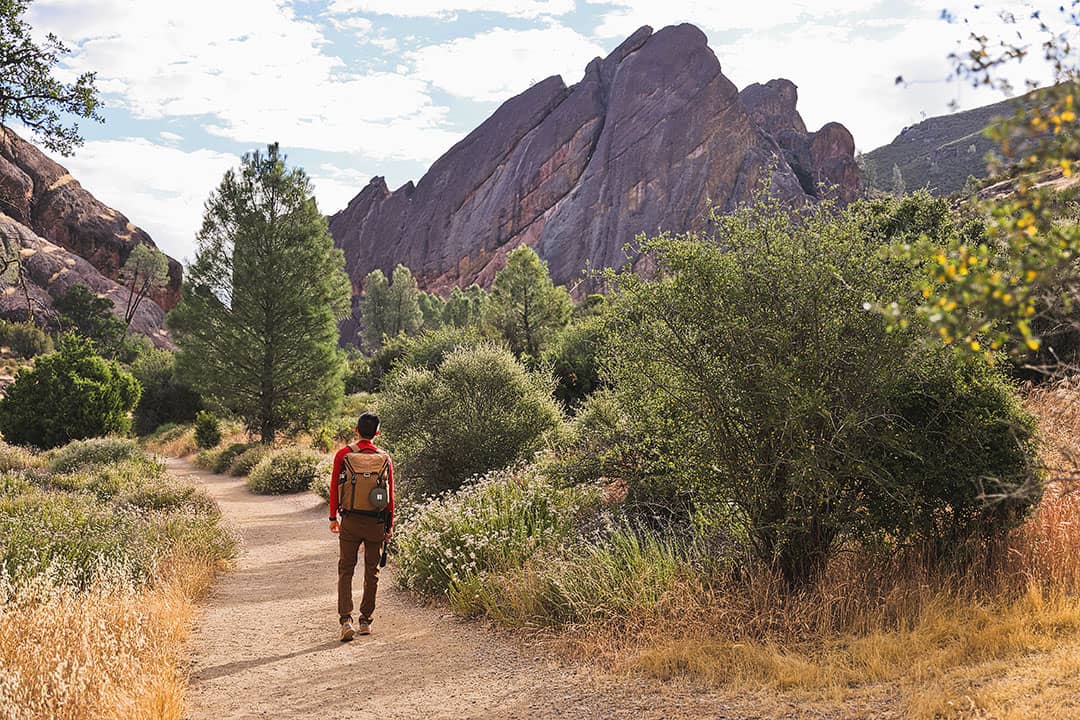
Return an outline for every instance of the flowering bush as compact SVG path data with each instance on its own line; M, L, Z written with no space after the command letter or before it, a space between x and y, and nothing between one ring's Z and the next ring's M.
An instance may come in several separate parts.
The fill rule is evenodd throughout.
M282 494L302 492L309 489L316 476L316 469L320 461L320 457L311 453L293 449L287 449L264 457L252 470L247 481L248 489L257 494Z
M494 573L519 567L539 551L565 541L579 521L599 506L600 496L596 489L584 487L564 488L555 486L532 467L518 467L492 473L466 485L459 491L429 500L415 509L414 516L403 523L397 543L399 576L404 586L423 592L442 594L451 592L455 586L483 573Z

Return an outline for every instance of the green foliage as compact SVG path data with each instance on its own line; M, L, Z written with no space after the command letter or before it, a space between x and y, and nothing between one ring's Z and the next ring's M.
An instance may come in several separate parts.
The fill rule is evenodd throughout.
M399 577L406 586L423 592L453 595L460 585L467 584L475 577L517 568L539 552L565 542L582 518L594 512L599 504L599 494L595 489L555 487L531 468L518 468L495 473L466 486L456 493L429 501L417 511L416 517L401 526L396 545Z
M792 586L800 586L817 575L838 542L864 540L903 542L932 537L959 539L980 527L966 515L975 512L987 534L1006 529L1038 495L1024 492L1003 515L979 501L988 486L1000 491L1038 488L1031 421L1004 380L982 361L967 368L948 350L925 348L919 327L889 329L879 315L862 308L912 294L912 268L868 241L859 205L841 214L825 204L791 216L774 201L762 198L758 205L717 219L717 236L711 241L662 237L644 246L657 260L657 280L644 280L629 272L610 277L620 291L609 325L609 369L619 404L643 444L639 469L629 477L631 499L686 512L708 506L724 508L745 530L752 554L780 571Z
M114 303L108 297L99 297L82 285L72 285L63 297L55 300L54 307L60 315L59 320L62 330L72 331L93 341L99 352L107 356L116 358L126 333L126 325L113 313Z
M341 251L334 247L325 219L315 204L309 180L302 170L287 168L276 144L265 153L245 154L240 170L229 170L208 201L195 259L187 271L181 302L168 318L180 351L177 360L178 376L197 390L211 404L230 410L267 444L281 429L310 427L335 411L343 395L344 355L339 349L337 323L349 312L351 292Z
M542 364L551 368L557 382L554 396L569 408L573 408L602 386L598 358L603 342L603 322L601 316L596 315L570 325L557 335L541 357Z
M1011 188L1007 195L986 199L980 206L991 217L988 232L993 242L975 245L953 236L940 243L928 240L903 248L917 261L922 272L920 299L883 308L896 326L916 317L927 323L935 337L966 355L989 354L998 348L1011 348L1016 355L1040 349L1043 340L1035 333L1035 319L1047 288L1057 289L1064 303L1072 303L1078 292L1075 258L1080 250L1080 226L1064 219L1056 210L1054 182L1045 182L1058 176L1070 177L1080 153L1080 120L1075 102L1080 88L1080 69L1074 49L1075 34L1080 21L1073 7L1063 6L1038 16L1040 27L1035 39L1015 31L1016 17L1004 12L995 19L1003 25L999 38L992 32L971 34L971 49L950 55L957 76L979 87L992 87L1011 94L1011 65L1030 55L1032 47L1038 47L1055 84L1035 90L1015 106L1013 113L988 129L987 136L998 146L1000 158L1011 159ZM991 165L992 173L1007 170L998 162ZM976 5L975 14L988 12ZM990 18L977 18L980 25Z
M125 434L130 428L129 414L139 399L141 390L135 378L116 364L94 354L91 344L87 340L69 336L62 339L56 352L39 357L34 367L20 369L13 384L0 402L0 431L8 441L18 444L28 444L43 448L51 448L70 440L112 434Z
M260 444L254 444L249 446L242 452L235 456L228 467L228 473L233 476L247 476L251 473L255 466L265 458L271 451L270 447Z
M69 473L92 466L115 464L128 460L150 461L150 457L132 440L124 438L107 437L73 441L48 453L47 458L48 468L55 473Z
M0 122L8 123L12 118L32 132L36 140L50 150L66 156L83 143L77 123L66 124L65 120L73 116L102 122L103 118L96 112L99 104L94 72L85 72L77 76L73 82L64 82L52 75L54 68L69 51L55 35L36 36L24 17L30 2L26 0L7 0L0 5L0 56L4 59L0 67Z
M177 380L175 372L175 356L170 351L154 349L139 356L131 365L131 371L142 387L143 391L134 413L134 430L139 435L147 435L153 432L161 425L169 423L191 423L202 406L201 396L189 386Z
M16 355L25 359L48 353L53 350L53 344L51 338L42 330L32 323L28 322L11 322L4 320L0 320L0 346L9 348Z
M340 416L321 425L312 431L312 439L311 444L312 448L325 452L329 452L353 440L356 435L356 427L358 414L345 416Z
M453 288L443 308L443 315L442 319L444 324L460 328L480 325L485 314L489 298L487 293L478 285L474 283L464 290L458 287Z
M360 304L364 343L371 350L377 350L387 338L394 338L402 334L411 335L417 333L425 320L419 301L420 295L416 281L407 267L399 264L394 269L391 283L381 270L375 270L368 274L363 283L364 292Z
M445 301L437 295L421 291L417 297L419 306L422 316L422 327L425 329L437 329L443 326L443 315L445 308Z
M168 284L168 261L164 254L147 244L139 243L131 251L120 271L120 280L127 290L127 297L124 315L125 328L129 328L143 300L154 291Z
M248 477L247 486L254 493L264 495L298 493L308 490L314 481L321 458L317 455L296 449L286 449L266 456L253 468Z
M253 447L257 447L259 444L245 443L231 443L224 448L217 454L211 467L211 471L215 473L225 473L230 471L233 464L238 457Z
M216 415L204 410L197 413L195 419L195 437L197 446L202 449L208 449L216 447L221 441L222 434L221 433L220 422Z
M545 436L560 424L562 414L551 396L552 384L550 377L529 371L505 349L494 345L485 345L475 348L459 348L447 354L437 369L408 369L390 378L379 399L379 412L384 433L391 442L403 474L418 492L456 488L467 478L509 465L539 449Z
M323 460L316 469L315 476L310 487L311 491L327 502L329 502L330 484L332 469L331 461L327 460Z
M572 310L572 302L565 288L553 286L547 266L530 247L522 245L508 254L505 267L496 274L485 316L486 322L506 339L512 351L519 357L538 359L554 334L568 323Z
M400 371L411 368L435 370L440 366L447 355L460 348L475 348L487 343L476 327L457 328L451 326L432 331L425 331L403 343L403 350L393 364L393 371Z
M154 580L164 562L177 552L193 552L212 562L234 556L236 540L220 527L220 514L212 500L190 483L180 482L166 474L164 466L148 458L135 458L82 466L71 472L56 471L0 475L0 574L16 586L40 578L54 584L82 590L101 583L135 586ZM74 457L83 451L64 447L58 453Z
M643 440L635 435L635 431L611 389L602 389L588 396L579 406L567 429L566 438L544 458L543 467L544 473L563 484L577 484L635 477L640 471Z

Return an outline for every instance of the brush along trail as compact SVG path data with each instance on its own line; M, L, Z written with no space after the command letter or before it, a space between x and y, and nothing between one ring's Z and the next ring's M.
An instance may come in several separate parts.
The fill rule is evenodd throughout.
M643 679L611 676L528 645L527 639L454 618L444 606L425 606L395 585L392 560L381 576L373 634L347 643L339 642L335 598L337 538L328 532L327 508L316 495L256 496L247 491L243 479L203 472L183 460L169 459L171 472L201 481L243 540L236 566L218 578L203 605L192 639L188 702L190 720L337 718L363 720L422 720L490 718L602 718L837 718L832 712L770 697L729 697L709 691ZM362 576L358 567L355 590L358 598Z

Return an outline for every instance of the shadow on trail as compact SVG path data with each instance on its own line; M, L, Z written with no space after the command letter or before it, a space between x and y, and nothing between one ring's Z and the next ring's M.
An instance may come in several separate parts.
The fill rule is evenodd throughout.
M227 663L202 669L192 675L190 685L195 686L215 679L232 675L244 671L306 655L322 651L327 651L337 648L342 648L347 646L338 640L328 640L313 646L283 654Z

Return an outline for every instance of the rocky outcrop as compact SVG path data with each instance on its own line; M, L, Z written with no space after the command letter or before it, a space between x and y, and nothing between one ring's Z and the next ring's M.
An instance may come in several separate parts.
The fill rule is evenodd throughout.
M14 250L21 257L22 279L9 270L0 286L0 317L26 318L28 305L36 323L43 326L51 325L53 320L53 300L64 296L73 285L83 285L97 295L111 299L116 307L122 310L127 300L127 290L101 272L87 260L39 236L26 226L6 215L0 214L0 239L5 249ZM165 312L156 302L146 301L141 304L132 321L132 330L147 335L158 347L170 347L170 340L164 328Z
M590 62L581 81L569 88L555 75L511 99L436 162L420 181L391 191L382 177L376 177L329 223L336 242L345 252L348 272L358 293L365 274L378 267L388 274L398 262L410 266L424 289L444 292L454 285L488 284L511 248L530 244L548 261L554 280L584 291L582 269L622 266L628 260L623 247L640 233L679 232L704 228L712 208L728 210L749 199L761 180L770 175L772 191L793 205L817 199L826 185L843 201L859 194L851 134L835 122L809 134L795 109L796 87L785 79L739 91L721 72L720 64L698 28L682 24L656 32L642 27L607 56Z
M120 269L133 248L140 243L155 246L147 233L130 222L127 217L102 203L80 185L65 168L53 161L10 129L0 126L0 211L35 234L87 261L106 277L117 281ZM182 267L178 261L169 258L169 284L153 296L153 300L167 310L172 308L179 299Z

